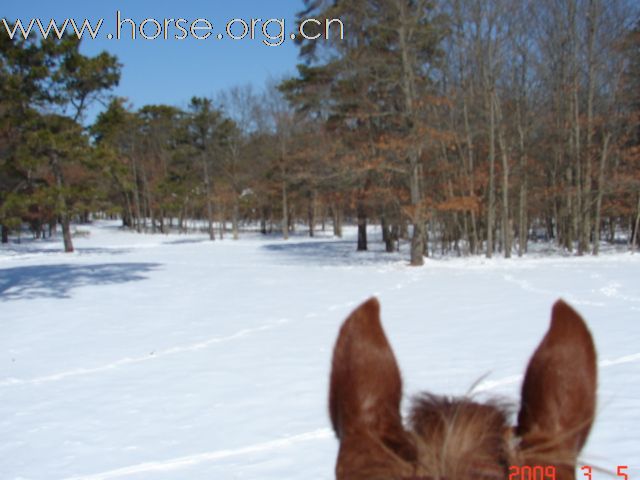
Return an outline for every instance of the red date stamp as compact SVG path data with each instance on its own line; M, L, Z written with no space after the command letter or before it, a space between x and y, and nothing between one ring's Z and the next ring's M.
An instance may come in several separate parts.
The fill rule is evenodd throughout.
M509 480L556 480L556 468L553 466L545 466L537 465L533 466L526 465L522 466L509 466Z
M536 466L523 465L525 466L509 466L509 480L556 480L556 467L554 466L534 465ZM616 472L617 477L623 480L632 480L626 472L630 468L626 465L618 465ZM579 467L584 479L589 480L593 480L593 467L586 465Z

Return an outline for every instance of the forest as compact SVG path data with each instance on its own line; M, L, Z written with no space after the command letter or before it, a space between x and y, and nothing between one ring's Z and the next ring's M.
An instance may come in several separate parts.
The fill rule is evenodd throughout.
M408 243L411 265L420 265L435 252L454 255L523 256L531 241L544 240L571 254L596 256L604 242L640 248L640 17L638 6L628 0L477 0L307 0L298 18L340 18L345 26L344 40L337 37L322 42L298 41L299 63L296 76L279 78L260 89L240 84L209 98L185 95L186 108L159 104L132 108L130 100L112 95L127 67L107 51L92 57L81 54L80 41L72 34L61 40L12 40L0 34L0 221L3 244L27 229L37 239L61 235L65 251L73 252L73 226L97 218L119 218L124 228L148 234L201 228L213 240L239 237L247 229L287 239L295 229L305 228L309 235L327 229L341 237L344 225L358 225L357 250L366 250L370 241L382 241L389 253ZM382 238L367 238L367 225L380 225ZM94 120L87 122L87 111L94 105L104 105Z

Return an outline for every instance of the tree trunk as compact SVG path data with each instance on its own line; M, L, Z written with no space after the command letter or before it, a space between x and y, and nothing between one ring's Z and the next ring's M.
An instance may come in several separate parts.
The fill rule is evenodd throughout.
M494 94L495 109L498 119L498 139L501 152L501 157L503 174L502 191L502 218L501 222L502 232L502 243L504 247L504 258L511 258L511 240L512 236L511 231L511 223L509 217L509 168L507 151L502 114L497 95Z
M219 221L219 239L223 241L224 237L226 226L225 210L224 205L220 204L219 205L218 211Z
M214 217L213 206L211 198L211 191L212 191L207 159L203 157L203 165L204 181L206 201L207 214L208 228L209 240L215 240L214 221Z
M260 230L262 235L266 235L267 233L267 215L268 207L264 205L263 205L260 210L261 214L260 219Z
M368 247L367 244L367 216L363 205L360 203L357 209L358 230L357 247L357 251L366 251Z
M133 197L135 220L135 227L137 232L141 234L141 210L140 201L139 182L138 175L137 162L135 156L131 156L131 161L133 177Z
M638 194L637 211L636 216L631 237L630 246L630 250L633 252L638 242L638 230L640 226L640 193Z
M391 231L391 237L394 243L396 253L400 251L400 227L401 226L396 223L395 222L392 226Z
M291 204L289 208L288 215L287 214L288 222L288 232L296 233L295 232L295 204Z
M615 241L615 233L616 223L614 219L610 217L609 216L608 227L608 234L607 239L608 243L613 244Z
M402 76L401 83L404 99L404 120L412 133L415 133L417 122L415 107L416 96L415 77L415 64L414 53L411 49L410 33L408 29L410 14L406 11L407 3L403 0L395 0L400 16L398 31L399 46L402 63ZM410 168L411 204L413 208L413 234L411 243L410 264L414 266L420 266L424 264L424 252L425 248L424 237L424 214L422 202L423 196L421 179L422 169L420 163L420 147L416 140L412 138L408 153Z
M588 249L591 233L592 209L591 191L592 189L592 158L593 118L594 89L595 87L594 77L595 73L594 56L595 27L597 20L597 1L593 0L589 0L587 19L587 128L585 153L586 157L584 181L581 240L584 252ZM597 224L595 225L595 229L599 229L599 219ZM599 231L597 235L599 241ZM596 250L595 244L593 249Z
M494 249L494 245L493 232L495 220L495 188L494 184L495 168L495 116L494 103L492 99L493 91L489 95L488 103L490 120L489 125L489 173L488 196L487 219L487 235L486 258L492 258Z
M574 199L572 203L571 216L573 234L577 240L578 255L582 255L586 250L586 246L582 235L583 207L583 171L581 153L580 101L579 96L580 91L579 72L579 45L577 28L576 24L577 20L577 8L575 0L571 0L569 4L570 38L572 49L572 56L571 60L573 80L572 91L572 107L573 115L571 119L573 130L573 150L575 170L575 180L574 184L575 192Z
M74 247L72 242L72 238L70 228L70 220L68 214L65 213L60 215L60 221L62 229L64 246L65 252L70 253L74 251Z
M308 229L309 237L314 237L315 224L316 220L315 218L316 214L316 192L312 190L309 202L307 214L308 218Z
M286 240L289 238L289 225L288 210L287 187L286 182L283 178L281 187L282 201L282 231L283 239Z
M575 232L574 226L575 212L572 189L573 187L573 176L571 167L567 168L566 176L567 186L565 219L564 234L564 246L569 253L573 251L574 234Z
M334 236L339 237L337 238L342 238L342 213L341 208L337 202L332 206L333 220L333 230Z
M597 187L598 189L597 193L595 217L594 230L594 234L593 255L599 255L601 223L601 212L602 200L604 192L604 179L608 145L610 138L610 134L606 134L604 139L603 144L600 162Z
M129 195L126 191L123 191L123 195L125 200L125 207L122 216L123 227L129 228L133 228L133 214L131 202Z
M1 226L1 243L3 244L7 244L9 241L9 230L7 226L3 224Z
M385 245L385 250L387 253L391 253L395 251L395 243L393 233L391 226L387 223L385 215L382 215L381 220L381 225L383 241Z
M422 170L418 157L411 160L412 165L411 186L411 203L414 208L413 217L413 234L411 239L410 266L420 266L424 264L425 241L425 230L424 209L422 201L421 174ZM417 157L417 151L411 155Z
M239 240L239 201L237 193L234 197L232 209L232 236L233 240Z
M413 234L411 240L411 257L410 262L411 266L420 266L424 264L425 239L424 222L424 215L422 202L420 185L421 169L416 160L412 167L411 184L411 197L414 208L413 219Z
M152 217L151 207L152 203L151 198L149 187L147 179L147 175L144 166L141 166L140 170L141 172L142 185L143 203L143 212L142 216L143 228L146 234L147 230L147 219Z
M523 256L527 251L528 234L527 201L527 177L526 156L524 148L524 130L520 124L518 128L519 134L519 153L520 185L519 197L518 214L518 256Z
M50 163L58 191L57 194L57 207L63 234L64 252L70 253L74 251L70 229L70 222L67 203L64 194L64 179L58 156L54 153L50 159Z
M467 146L467 164L466 168L467 172L469 196L473 198L475 195L475 185L473 173L474 166L473 155L474 147L469 122L466 95L463 98L463 110L465 129L465 134ZM472 255L476 254L479 241L478 236L478 229L475 211L471 210L470 214L471 230L471 235L469 241L469 250Z

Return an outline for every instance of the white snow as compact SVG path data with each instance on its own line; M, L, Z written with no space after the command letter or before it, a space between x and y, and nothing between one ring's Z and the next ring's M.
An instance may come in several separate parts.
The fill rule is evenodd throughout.
M105 222L82 228L91 234L75 239L76 254L61 254L61 242L26 242L0 247L0 479L332 479L337 446L329 425L326 403L330 356L340 323L357 304L374 294L380 298L384 325L404 374L406 399L421 390L450 394L466 394L473 385L480 399L498 395L516 402L525 364L547 329L551 304L561 296L583 314L594 336L599 355L599 413L582 461L615 472L618 465L627 465L631 480L640 476L640 255L608 252L598 258L530 255L522 259L446 258L428 260L423 268L407 267L405 254L384 255L372 230L373 252L356 253L353 240L296 237L287 242L252 234L240 240L208 241L204 235L142 235L120 231L116 224ZM593 479L612 478L594 469Z

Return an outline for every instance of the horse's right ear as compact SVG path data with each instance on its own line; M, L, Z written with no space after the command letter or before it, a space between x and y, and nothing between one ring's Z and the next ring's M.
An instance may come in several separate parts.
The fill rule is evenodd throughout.
M376 447L390 450L404 459L413 459L416 454L414 447L407 442L400 412L400 404L402 396L402 383L399 369L393 353L380 322L380 305L376 298L371 298L351 313L342 326L334 349L330 382L329 403L330 416L334 430L341 442L341 449L349 445L356 450L364 447L363 442L373 442L367 448L372 449Z
M560 478L574 478L577 457L587 438L595 415L597 376L596 353L592 337L585 323L578 313L560 299L553 307L550 328L529 362L522 388L522 403L518 418L517 434L521 439L521 449L528 461L534 461L536 457L543 460L551 452L561 460L556 466Z

